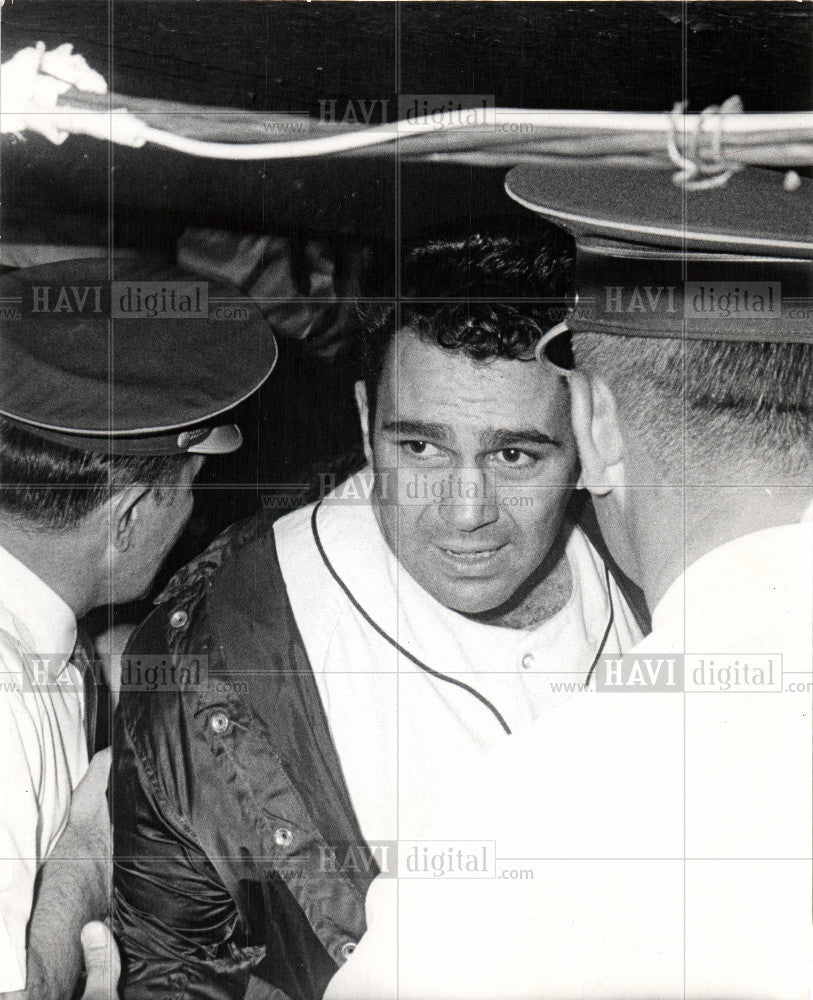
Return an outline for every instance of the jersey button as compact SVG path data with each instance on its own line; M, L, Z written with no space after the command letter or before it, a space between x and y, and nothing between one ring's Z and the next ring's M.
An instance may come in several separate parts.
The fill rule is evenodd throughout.
M276 844L281 847L286 848L290 846L293 840L293 835L290 829L286 828L278 828L274 834L274 839Z
M524 654L521 660L521 666L524 670L528 670L532 668L535 664L535 657L531 652Z
M182 628L188 623L188 613L183 609L177 609L171 613L169 621L171 628Z
M346 960L352 955L356 948L356 942L352 941L347 941L342 945L341 952L342 957Z
M212 716L210 720L210 725L213 731L218 735L224 734L228 729L230 725L230 720L227 714L223 711L217 711Z

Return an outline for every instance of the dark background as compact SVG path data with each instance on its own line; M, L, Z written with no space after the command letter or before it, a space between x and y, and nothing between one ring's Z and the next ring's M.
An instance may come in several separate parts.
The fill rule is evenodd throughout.
M809 4L729 2L699 3L411 3L189 2L185 0L106 2L7 0L2 13L3 59L40 39L50 48L68 40L121 94L252 110L318 113L320 99L391 99L398 93L494 94L497 106L666 112L681 99L695 112L738 93L747 111L804 110L810 106L810 9ZM395 239L497 227L520 231L536 223L502 193L503 170L454 165L398 163L393 157L342 157L245 164L201 160L153 147L133 150L75 136L58 148L35 134L25 138L3 137L1 185L4 233L34 240L105 245L110 225L116 244L167 253L187 226L216 226L231 230L348 240L373 246L373 256L390 263ZM203 476L195 516L169 563L171 569L196 552L225 524L256 509L269 484L302 483L359 444L349 395L354 372L342 358L329 363L310 356L298 343L286 342L279 367L259 396L239 409L247 443L237 456L209 462Z
M802 110L809 108L811 14L809 4L756 2L444 3L160 2L149 0L98 2L7 0L3 10L2 41L4 57L40 39L52 46L68 40L122 94L252 110L317 113L320 99L387 99L398 93L491 94L499 107L665 111L684 98L694 112L739 93L747 111ZM108 155L99 142L77 136L58 149L39 136L3 147L3 186L7 217L50 219L51 211L85 213L105 225L110 196L121 237L159 244L191 223L253 230L341 234L373 239L393 237L397 218L405 235L516 212L502 192L502 171L453 166L403 164L397 173L394 159L339 158L243 164L206 161L150 147L112 149L112 192L108 192Z

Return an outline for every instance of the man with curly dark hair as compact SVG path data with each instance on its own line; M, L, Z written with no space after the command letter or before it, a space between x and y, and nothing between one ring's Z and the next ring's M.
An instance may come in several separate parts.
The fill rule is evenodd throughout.
M344 482L326 481L323 499L276 521L240 527L175 580L160 607L134 636L128 653L208 657L210 691L127 695L121 699L116 750L117 905L128 998L153 996L159 984L189 997L242 996L251 977L266 988L256 995L315 999L364 933L364 898L374 874L391 863L390 843L415 836L426 815L452 788L461 769L508 733L522 728L580 690L600 652L621 652L640 638L641 630L614 572L576 521L572 496L579 472L565 380L537 363L534 349L560 309L568 278L567 242L476 236L415 246L402 255L399 296L367 301L363 311L362 376L355 387L367 465Z
M373 477L373 503L378 527L408 573L443 605L495 625L530 629L560 611L572 591L570 564L561 545L567 503L578 473L574 444L566 419L568 400L565 379L551 378L532 363L541 332L550 327L565 297L568 260L567 248L502 237L474 236L464 240L425 243L406 253L401 269L402 300L363 310L362 381L355 387L366 455Z

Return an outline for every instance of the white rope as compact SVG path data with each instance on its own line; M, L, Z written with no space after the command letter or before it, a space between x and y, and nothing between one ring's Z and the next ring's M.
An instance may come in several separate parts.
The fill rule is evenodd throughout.
M21 133L26 130L39 132L55 144L61 144L73 130L64 126L65 122L56 109L59 97L73 87L92 93L102 94L107 92L106 82L100 74L90 68L82 56L72 53L72 45L64 44L49 52L41 41L36 46L23 49L0 67L0 132Z
M421 155L493 156L494 132L504 133L503 157L519 144L518 159L546 154L545 141L557 144L562 155L581 156L586 139L608 142L607 158L613 156L612 142L628 145L627 156L637 156L643 162L664 150L678 169L672 180L694 190L724 185L743 164L724 150L726 139L744 148L743 162L775 163L778 157L789 166L813 161L813 112L744 114L738 98L731 98L719 108L710 108L699 114L685 114L685 105L676 105L671 114L490 108L448 111L347 132L312 138L254 143L204 141L152 127L124 107L83 107L76 96L71 104L71 90L106 95L106 81L66 44L48 53L42 43L20 51L0 68L0 132L38 131L54 143L62 143L69 133L84 134L134 147L148 142L192 156L234 161L268 160L329 155L386 146L411 137L440 132L473 135L489 133L489 142L456 153L431 150ZM593 147L592 157L606 155ZM109 99L126 102L127 97Z
M144 140L191 155L234 160L277 159L327 155L395 142L410 136L452 129L471 129L479 126L460 125L458 112L445 112L409 121L400 121L326 137L262 143L234 143L212 142L188 138L145 126L142 133ZM512 109L495 108L491 125L498 128L503 125L530 126L543 135L559 129L587 133L605 133L626 132L667 136L667 144L671 143L676 156L680 156L674 144L672 121L664 130L664 114ZM787 114L738 114L736 122L736 133L758 133L793 130L803 131L813 140L813 113L791 113ZM682 115L683 128L693 133L701 127L702 115ZM693 175L690 161L686 160L684 168ZM720 132L724 135L725 125L721 117ZM524 132L523 140L528 142L528 133Z
M727 159L723 146L724 125L727 114L743 115L743 106L739 97L735 96L728 99L720 106L710 106L701 113L695 127L688 130L684 102L676 103L669 116L670 128L667 137L667 151L673 163L680 169L671 178L676 185L692 191L707 190L724 186L735 173L743 169L743 163ZM678 149L677 137L682 127L684 135L684 146L690 152L688 156ZM702 148L702 143L707 136L709 140L708 148ZM714 127L709 131L707 127L710 120Z

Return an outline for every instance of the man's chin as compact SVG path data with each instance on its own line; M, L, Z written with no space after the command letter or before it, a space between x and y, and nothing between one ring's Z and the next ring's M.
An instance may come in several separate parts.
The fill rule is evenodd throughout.
M510 588L502 588L496 589L492 586L486 586L477 581L466 581L465 583L454 588L443 588L430 592L434 598L446 607L460 614L469 616L484 615L501 607L510 599L512 592Z

